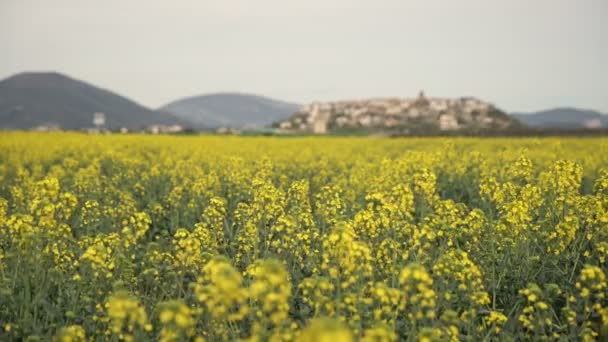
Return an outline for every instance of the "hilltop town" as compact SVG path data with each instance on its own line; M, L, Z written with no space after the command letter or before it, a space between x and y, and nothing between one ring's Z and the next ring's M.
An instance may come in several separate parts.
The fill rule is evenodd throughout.
M274 125L283 132L309 132L321 134L336 131L359 130L382 130L386 131L397 130L433 130L446 131L467 129L474 130L501 130L517 126L518 122L489 103L471 97L453 98L427 98L422 90L416 98L383 98L360 100L325 102L314 102L304 106L288 119Z

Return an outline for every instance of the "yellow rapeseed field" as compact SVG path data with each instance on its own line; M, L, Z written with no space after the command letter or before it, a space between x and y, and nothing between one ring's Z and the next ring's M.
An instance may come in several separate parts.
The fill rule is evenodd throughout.
M465 138L426 138L412 139L305 137L300 138L248 137L93 136L73 133L0 133L0 340L218 341L231 340L272 341L411 341L608 340L608 138L483 139Z

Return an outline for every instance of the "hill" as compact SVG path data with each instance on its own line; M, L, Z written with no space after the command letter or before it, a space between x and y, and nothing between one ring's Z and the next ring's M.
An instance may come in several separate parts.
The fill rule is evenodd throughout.
M232 93L219 93L190 97L174 101L162 107L161 110L168 112L176 116L202 126L211 127L254 128L265 127L277 121L285 119L297 111L300 107L299 105L250 94Z
M539 128L576 129L585 128L608 128L608 115L596 111L573 108L557 108L553 109L530 113L512 113L511 115L530 127Z
M151 110L115 93L94 86L59 73L49 72L30 72L18 74L0 81L0 129L29 129L44 125L58 126L64 129L81 129L93 126L93 113L100 112L105 114L105 127L112 129L123 127L132 128L139 128L154 124L174 124L182 121L170 114Z
M444 131L461 131L474 132L512 129L521 127L520 123L489 103L470 97L452 99L446 98L426 98L422 92L417 98L383 98L347 101L325 102L316 102L303 107L300 111L288 119L274 125L286 132L309 132L318 133L354 131L371 133L420 134L425 134Z

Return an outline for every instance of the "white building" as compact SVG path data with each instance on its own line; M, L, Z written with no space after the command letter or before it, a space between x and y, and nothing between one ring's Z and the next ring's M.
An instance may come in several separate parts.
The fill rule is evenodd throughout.
M455 117L451 115L446 114L442 114L439 118L439 126L440 130L451 130L458 129L459 127L458 123Z

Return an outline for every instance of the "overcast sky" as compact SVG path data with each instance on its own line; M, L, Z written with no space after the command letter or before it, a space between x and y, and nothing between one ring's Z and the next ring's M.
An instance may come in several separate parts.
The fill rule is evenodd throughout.
M508 111L531 111L557 106L575 106L608 112L608 0L419 0L138 0L0 0L0 79L24 71L58 71L119 93L148 106L156 107L181 97L220 91L250 92L301 103L310 101L382 96L414 96L423 88L429 96L474 96L487 100Z

